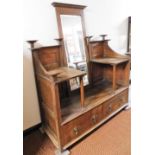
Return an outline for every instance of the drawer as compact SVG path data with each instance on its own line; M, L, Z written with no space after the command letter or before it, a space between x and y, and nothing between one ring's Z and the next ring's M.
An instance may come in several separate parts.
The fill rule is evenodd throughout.
M62 126L62 136L63 142L62 140L63 146L75 139L82 135L83 134L92 127L99 122L102 118L103 113L102 109L103 111L102 105L99 106L89 111L77 118Z
M92 110L91 111L91 116L90 120L89 120L92 126L96 124L102 120L103 116L103 106L101 105L97 107Z
M103 105L103 109L104 117L108 116L109 115L118 109L126 103L128 102L128 89L124 91L114 97L105 103Z

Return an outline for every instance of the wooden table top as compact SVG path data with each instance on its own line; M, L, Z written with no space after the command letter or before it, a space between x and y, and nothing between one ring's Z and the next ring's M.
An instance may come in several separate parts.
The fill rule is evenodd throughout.
M127 58L95 58L97 59L93 59L89 61L96 63L107 64L116 65L130 60Z
M78 77L80 77L86 75L86 72L75 69L74 69L67 67L59 67L59 68L52 70L48 72L49 74L55 77L55 78L54 82L56 83L60 83L64 81L66 81L73 78Z

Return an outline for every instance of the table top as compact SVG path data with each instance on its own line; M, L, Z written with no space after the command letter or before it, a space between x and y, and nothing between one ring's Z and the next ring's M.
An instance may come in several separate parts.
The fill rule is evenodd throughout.
M96 63L107 64L116 65L130 60L127 58L95 58L97 59L93 59L89 61Z

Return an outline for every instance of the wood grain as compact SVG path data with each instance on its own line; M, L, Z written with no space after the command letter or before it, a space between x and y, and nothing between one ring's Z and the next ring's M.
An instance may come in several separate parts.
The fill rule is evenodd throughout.
M122 63L129 61L129 59L125 58L100 58L96 59L92 59L89 61L97 63L106 64L114 65Z
M42 114L44 127L47 134L54 143L56 148L60 151L67 148L92 131L119 111L127 106L128 98L129 75L130 67L130 57L121 54L111 49L107 42L110 40L105 40L104 36L102 35L103 40L99 41L91 41L89 37L85 38L85 30L83 12L84 6L78 6L59 3L54 3L56 11L58 24L59 36L58 40L60 45L36 48L32 48L35 72L37 83L37 88L40 93L41 99L39 100ZM82 79L86 72L74 69L68 68L66 63L67 61L63 41L62 27L60 17L61 14L81 16L85 43L86 47L86 62L88 65L88 73L90 84L86 87L83 86L83 81ZM75 78L80 78L80 88L73 92L70 88L69 81Z

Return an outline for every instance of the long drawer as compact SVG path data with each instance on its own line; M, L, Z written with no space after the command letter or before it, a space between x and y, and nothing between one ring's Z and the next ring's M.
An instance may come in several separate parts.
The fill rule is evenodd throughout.
M79 137L81 135L86 131L96 124L100 121L101 121L103 112L102 109L103 109L101 104L100 106L97 107L92 110L91 110L88 112L87 112L79 117L66 124L62 126L62 130L63 144L64 145Z
M104 117L106 117L111 114L122 106L126 103L128 102L128 89L124 91L112 98L103 104L103 113Z
M62 142L63 146L64 146L77 138L78 138L87 131L93 127L104 119L109 115L111 114L122 106L123 106L123 104L127 103L128 99L128 90L126 90L122 92L114 97L98 106L91 110L76 118L66 124L63 125L61 129L62 131Z

